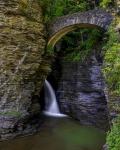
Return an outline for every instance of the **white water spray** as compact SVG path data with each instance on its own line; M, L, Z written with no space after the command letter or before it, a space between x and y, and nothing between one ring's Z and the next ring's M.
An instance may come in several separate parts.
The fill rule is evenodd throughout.
M48 81L46 79L45 81L44 87L45 91L45 96L46 110L44 112L46 115L60 117L65 117L66 115L60 113L60 111L56 100L56 96L54 91L52 87Z

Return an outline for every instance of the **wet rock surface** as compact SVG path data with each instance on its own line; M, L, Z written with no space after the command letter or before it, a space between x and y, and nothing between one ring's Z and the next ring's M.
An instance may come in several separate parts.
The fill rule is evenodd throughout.
M56 91L58 101L62 112L67 114L78 120L80 120L80 123L86 125L92 125L96 127L101 129L106 130L109 128L109 119L108 114L107 101L104 90L105 87L104 82L101 71L101 66L97 60L95 55L92 55L87 61L86 63L72 62L62 62L62 67L61 65L62 71L61 76L59 80L57 92Z
M32 134L36 132L40 129L40 125L41 125L43 120L41 115L37 115L39 114L32 116L27 115L19 117L11 116L1 116L0 119L0 134L1 132L0 137L0 141L6 140L8 139L12 139L16 137L17 136L23 136Z

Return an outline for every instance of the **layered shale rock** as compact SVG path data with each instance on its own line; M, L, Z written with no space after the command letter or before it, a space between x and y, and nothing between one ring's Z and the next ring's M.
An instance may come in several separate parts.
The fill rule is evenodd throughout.
M43 60L42 57L46 43L44 38L45 36L44 27L42 17L42 12L37 0L0 0L0 130L1 138L6 138L8 134L19 130L19 119L21 123L22 118L29 118L30 114L31 116L40 112L40 106L38 102L39 93L43 84L43 81L49 71L49 67L48 63ZM22 127L22 123L21 124Z

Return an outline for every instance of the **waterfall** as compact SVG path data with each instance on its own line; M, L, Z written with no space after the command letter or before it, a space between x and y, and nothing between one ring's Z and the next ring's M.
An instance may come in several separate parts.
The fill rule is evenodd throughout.
M55 116L62 117L67 116L65 115L60 113L60 112L57 102L55 93L50 83L46 80L45 81L44 87L45 93L45 97L46 111L45 109L44 114L51 116Z

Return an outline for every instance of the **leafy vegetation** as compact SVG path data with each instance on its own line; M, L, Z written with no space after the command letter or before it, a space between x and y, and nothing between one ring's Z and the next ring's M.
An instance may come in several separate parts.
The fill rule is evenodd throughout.
M108 7L111 2L113 1L111 0L102 0L100 4L100 6L104 8Z
M120 116L114 121L113 126L110 132L108 132L107 140L107 144L109 148L109 150L119 150L120 148Z
M50 21L56 17L72 13L80 11L84 11L89 9L89 5L88 1L80 0L74 1L76 0L53 0L55 1L51 0L40 0L38 1L42 4L43 8L44 15L45 21L46 22Z
M114 95L119 96L120 92L120 41L118 32L115 32L114 28L111 26L108 32L109 38L108 42L107 43L104 48L106 51L104 63L105 61L105 65L103 70L106 78L106 79L110 94L110 95Z
M108 86L110 101L111 102L109 102L112 109L111 110L116 112L119 113L120 113L120 104L115 102L116 96L119 101L120 95L120 45L117 33L113 32L111 28L110 31L110 38L107 45L106 44L106 48L108 48L108 52L107 50L105 57L105 61L106 67L105 65L104 71L106 78L106 79ZM111 129L111 132L108 133L107 139L107 143L110 150L116 150L120 148L120 117L118 117L113 125Z
M62 46L63 51L63 55L65 60L70 61L84 61L91 52L93 48L94 50L95 45L101 37L101 31L100 31L97 29L80 29L78 30L73 32L68 34L69 35L67 35L62 39L63 43L63 48Z
M119 115L113 123L113 125L110 132L108 132L107 137L107 144L109 148L109 150L118 150L120 147L120 105L119 101L120 97L120 43L119 32L115 31L115 28L117 24L118 24L120 20L119 16L115 16L115 19L112 25L109 29L107 34L108 38L108 42L104 44L104 50L107 52L105 53L104 66L103 71L107 82L109 94L109 99L110 111L114 111L115 112Z

